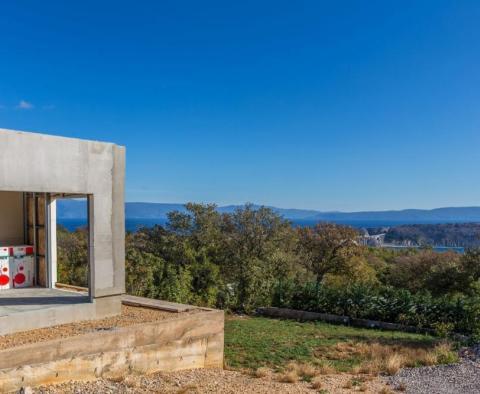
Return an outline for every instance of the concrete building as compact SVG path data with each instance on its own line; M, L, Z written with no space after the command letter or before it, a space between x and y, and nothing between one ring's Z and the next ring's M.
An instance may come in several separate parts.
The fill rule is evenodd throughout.
M125 290L124 253L125 249L124 202L125 148L112 144L0 129L0 245L34 245L34 287L0 290L0 335L12 332L88 319L101 318L121 313L121 297ZM72 292L57 288L56 202L60 198L84 198L88 203L88 292Z

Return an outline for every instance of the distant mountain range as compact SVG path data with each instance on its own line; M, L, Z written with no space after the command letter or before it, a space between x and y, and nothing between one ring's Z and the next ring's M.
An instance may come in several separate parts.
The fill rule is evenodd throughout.
M366 223L382 225L392 224L423 223L479 222L480 222L480 207L450 207L427 210L419 209L413 209L382 211L344 212L324 212L312 210L292 209L286 209L274 207L269 207L285 218L297 222L310 222L327 221L352 224L359 223ZM125 206L126 219L166 219L168 212L176 210L182 212L186 211L183 204L127 202ZM86 219L86 208L85 201L73 200L60 200L58 204L57 215L59 219ZM218 212L230 213L242 206L236 205L218 207Z

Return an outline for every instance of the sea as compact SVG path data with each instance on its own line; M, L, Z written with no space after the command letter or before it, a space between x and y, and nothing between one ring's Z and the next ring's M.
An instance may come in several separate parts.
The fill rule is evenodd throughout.
M431 224L448 223L448 221L419 221L415 222L409 221L394 221L364 220L354 221L356 220L344 221L334 221L338 224L347 225L357 228L373 228L390 227L409 224ZM125 224L127 232L134 232L143 227L152 227L156 225L166 225L168 219L164 218L144 219L146 218L127 218ZM58 223L71 231L81 227L85 227L87 223L86 219L57 218ZM300 219L298 220L291 220L293 227L301 227L314 226L319 221ZM456 223L453 220L452 223Z
M439 222L429 222L415 223L404 221L392 221L388 222L371 220L372 221L337 221L338 224L349 225L358 228L369 228L390 227L405 224L434 224ZM144 227L150 228L156 225L166 225L168 219L164 218L152 219L134 219L130 218L125 220L125 227L127 232L135 232ZM70 231L74 231L79 228L87 226L87 219L73 219L59 218L57 223ZM465 249L462 247L455 247L437 246L432 248L439 252L443 252L451 250L460 253L464 253ZM316 224L316 221L308 220L291 220L293 226L300 227L312 226ZM388 248L397 249L406 248L403 246L387 246Z
M164 225L167 223L167 219L126 219L125 224L125 228L127 232L135 232L139 229L143 227L152 227L156 225ZM87 219L73 219L59 218L57 220L58 224L64 227L70 231L74 231L79 228L85 227L87 224Z

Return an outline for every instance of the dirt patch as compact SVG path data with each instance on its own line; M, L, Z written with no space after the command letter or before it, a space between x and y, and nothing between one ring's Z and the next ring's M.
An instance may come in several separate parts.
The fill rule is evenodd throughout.
M201 312L200 308L185 312L176 313L147 308L122 305L122 311L121 315L97 320L89 320L61 325L45 328L26 331L0 336L0 350L11 348L22 345L47 341L62 338L70 337L98 331L112 330L123 327L139 324L178 318L187 314L192 314Z
M360 378L350 374L339 374L320 376L309 382L305 381L300 381L293 383L279 383L277 374L270 372L264 376L257 377L236 371L220 370L205 370L199 369L170 373L159 373L148 375L130 375L116 381L103 379L92 382L72 382L59 385L38 388L34 392L43 394L78 393L87 394L100 393L185 393L224 393L228 394L245 393L265 394L269 393L316 393L320 392L337 393L356 393L360 392L371 393L387 392L385 384L378 378L364 376Z

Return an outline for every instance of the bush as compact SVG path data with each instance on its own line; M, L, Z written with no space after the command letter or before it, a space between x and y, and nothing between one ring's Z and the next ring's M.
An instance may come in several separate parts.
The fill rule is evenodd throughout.
M343 315L355 318L361 318L409 325L421 328L428 328L446 331L453 331L469 334L480 332L480 301L464 295L446 296L434 298L428 292L413 294L407 290L384 286L353 285L346 287L329 287L312 282L301 284L279 282L275 289L272 301L273 306L290 308L315 312Z

